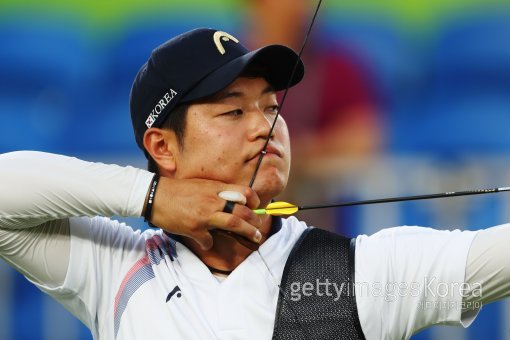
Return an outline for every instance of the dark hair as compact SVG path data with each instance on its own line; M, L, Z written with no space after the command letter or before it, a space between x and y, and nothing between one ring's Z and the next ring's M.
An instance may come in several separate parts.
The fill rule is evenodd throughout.
M165 120L160 128L164 129L168 129L174 131L180 148L182 151L183 145L185 132L187 112L190 105L189 103L180 104L170 112L167 119ZM159 169L156 161L152 158L150 154L147 154L148 162L147 169L151 172L159 174Z

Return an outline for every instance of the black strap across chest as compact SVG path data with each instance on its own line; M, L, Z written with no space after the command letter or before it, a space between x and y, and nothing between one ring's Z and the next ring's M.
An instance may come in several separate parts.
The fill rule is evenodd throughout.
M365 339L359 321L354 290L354 240L317 228L310 228L305 230L291 252L284 269L281 285L284 294L280 294L277 307L273 339L277 340L346 339Z

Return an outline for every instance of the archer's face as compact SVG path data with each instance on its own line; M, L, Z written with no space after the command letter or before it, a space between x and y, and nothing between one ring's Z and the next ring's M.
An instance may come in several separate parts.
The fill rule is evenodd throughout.
M267 81L262 78L254 78L240 77L227 87L211 98L191 105L188 110L183 147L176 156L176 168L175 177L180 178L201 178L212 179L235 184L248 185L255 170L258 159L278 109L276 94ZM290 145L288 131L285 121L280 115L259 170L253 187L261 199L261 204L266 204L283 190L287 183L290 166Z

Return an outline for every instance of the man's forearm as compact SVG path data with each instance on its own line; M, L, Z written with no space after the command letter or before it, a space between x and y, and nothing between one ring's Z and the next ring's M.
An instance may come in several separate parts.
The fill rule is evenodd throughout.
M510 296L510 265L509 261L510 233L510 224L506 224L479 231L472 244L469 253L466 271L466 281L471 290L466 295L465 301L468 305L477 302L484 304L505 298Z
M128 167L88 162L73 158L59 155L29 151L23 151L4 154L0 155L0 228L29 228L48 221L76 216L111 216L115 215L128 216L140 216L142 211L148 187L153 174L144 170Z

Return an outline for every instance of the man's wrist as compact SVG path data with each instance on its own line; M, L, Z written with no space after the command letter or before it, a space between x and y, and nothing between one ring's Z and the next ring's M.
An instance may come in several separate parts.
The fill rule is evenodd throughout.
M145 221L148 222L151 220L155 196L158 185L160 181L160 177L159 174L154 174L153 178L149 186L149 188L146 197L144 207L142 212L142 216L143 216Z

